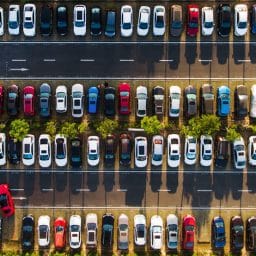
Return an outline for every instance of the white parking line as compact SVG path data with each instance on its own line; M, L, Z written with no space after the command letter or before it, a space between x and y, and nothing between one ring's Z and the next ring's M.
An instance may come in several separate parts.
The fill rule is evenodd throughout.
M196 191L201 192L212 192L212 189L199 189Z
M11 197L15 200L26 200L28 198L26 197ZM15 207L16 207L16 206L15 205ZM37 207L36 206L36 208L37 208ZM48 208L48 207L47 206L47 208Z
M173 62L175 60L171 59L161 59L158 61L163 62Z
M122 192L127 192L127 189L118 189L115 191Z
M94 59L80 59L80 62L94 62L96 60Z
M55 189L51 188L42 188L42 191L53 191Z
M89 192L91 190L87 188L82 188L80 189L76 189L76 191L81 192Z
M252 190L244 189L240 189L242 190L238 190L238 192L252 192Z
M10 68L9 71L20 71L25 72L23 71L27 71L30 69L24 68Z
M134 62L134 59L121 59L118 61L123 62Z
M242 60L243 59L239 60L241 59L237 60L237 62L251 62L251 60L250 59L246 59Z
M9 190L14 191L24 191L24 188L12 188Z
M44 62L55 62L57 60L55 59L43 59Z
M159 189L156 191L161 192L170 192L172 190L168 189Z
M15 62L26 62L28 60L24 59L13 59L10 61Z
M212 59L198 59L199 62L212 62Z

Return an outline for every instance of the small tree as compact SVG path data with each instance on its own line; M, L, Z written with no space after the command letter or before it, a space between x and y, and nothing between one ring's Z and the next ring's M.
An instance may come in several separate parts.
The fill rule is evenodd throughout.
M25 136L29 133L30 127L27 121L23 119L15 119L17 120L13 120L10 125L9 135L13 138L21 142Z
M50 135L52 139L55 137L57 130L57 126L55 121L48 121L45 126L45 132Z
M199 138L201 134L201 127L199 117L195 117L197 118L193 118L189 120L188 125L183 125L181 128L181 133L185 136L192 136L196 138Z
M249 127L251 129L253 134L256 134L256 125L249 125L248 129Z
M67 137L68 138L72 138L70 139L74 138L78 136L78 132L77 125L75 122L64 122L61 127L60 131L60 135L61 134Z
M85 122L80 123L77 127L79 135L80 134L84 133L87 129L88 128L88 124Z
M2 131L6 128L6 124L2 123L0 123L0 132L4 132Z
M156 115L152 116L145 116L141 121L141 128L149 135L159 134L162 129L164 128L164 124L159 121Z
M229 127L225 130L227 131L226 136L225 136L228 141L232 142L236 139L238 139L241 135L237 130L237 125L233 125Z
M107 136L107 135L113 133L118 127L118 122L116 120L112 120L107 118L102 121L98 123L95 123L95 126L96 130L101 136L104 140Z

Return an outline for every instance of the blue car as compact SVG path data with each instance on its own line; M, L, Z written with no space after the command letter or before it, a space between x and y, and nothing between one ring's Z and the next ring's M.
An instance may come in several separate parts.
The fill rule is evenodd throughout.
M89 114L95 114L97 113L99 98L99 89L96 87L91 87L88 89L87 100L87 110Z
M212 243L213 247L217 249L223 249L226 243L225 230L225 226L223 218L219 216L215 217L214 217L212 221Z
M218 115L222 117L226 117L230 112L230 89L226 86L222 85L224 86L220 86L217 90L218 110Z

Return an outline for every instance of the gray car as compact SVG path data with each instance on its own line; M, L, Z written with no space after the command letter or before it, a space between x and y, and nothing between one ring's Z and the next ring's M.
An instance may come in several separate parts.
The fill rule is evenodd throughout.
M129 228L128 219L127 215L123 214L121 214L118 219L118 249L121 250L128 250L129 242Z
M50 100L51 94L51 88L49 84L45 83L43 83L40 87L40 93L39 98L40 96L39 112L41 117L49 117L50 115L50 108L51 104Z
M86 248L92 249L90 248L96 248L97 246L97 234L98 224L97 215L93 213L88 213L86 216Z
M189 118L195 116L197 113L197 109L196 92L196 88L195 88L191 85L190 85L185 88L185 112L187 117Z
M181 35L182 31L183 24L182 21L182 6L178 5L173 5L171 6L170 21L170 32L171 36L178 37Z

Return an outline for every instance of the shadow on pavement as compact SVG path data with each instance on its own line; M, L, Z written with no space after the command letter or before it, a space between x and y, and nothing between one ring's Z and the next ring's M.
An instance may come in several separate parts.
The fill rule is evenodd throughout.
M115 184L115 174L114 170L112 171L104 172L103 177L103 181L104 187L106 192L108 192L112 191Z
M7 172L0 172L0 182L1 184L6 183L7 183Z
M188 64L194 64L197 56L197 43L196 38L192 38L188 36L186 36L186 40L185 53L185 57L186 59Z
M24 194L26 197L31 196L34 192L35 177L35 173L31 172L25 172L24 175L24 184L26 184L26 186L24 186Z
M229 42L223 41L225 40L220 37L218 37L219 42L223 42L220 44L220 43L216 45L217 49L217 55L218 63L221 64L226 64L228 60L229 56L230 47L229 46Z
M204 65L210 64L212 59L212 47L213 49L212 39L211 37L207 37L202 41L200 41L200 54L201 64Z
M9 175L9 185L10 189L17 188L19 188L19 184L21 176L21 174L17 172L10 172ZM12 195L18 194L18 191L12 191Z
M162 173L160 169L158 173L154 168L151 169L156 171L152 172L151 170L150 177L150 181L151 189L153 192L157 192L161 187L162 183Z
M251 42L249 46L249 57L251 61L252 64L255 64L256 62L256 42Z
M67 185L67 173L65 172L58 172L56 173L55 174L55 184L56 190L60 192L64 191Z
M247 182L248 190L250 190L250 193L256 193L256 185L255 187L256 181L256 176L255 169L251 168L253 167L248 167L247 170L248 170L247 175Z
M73 172L69 172L69 182L70 190L71 190L73 194L79 194L79 189L83 188L82 187L83 179L83 173L79 170L81 169L78 169ZM74 170L73 168L72 170Z
M41 191L44 187L44 189L48 189L52 187L52 176L53 174L49 172L40 172L39 177L40 189Z
M96 170L95 172L87 172L87 184L88 188L91 192L95 192L96 191L99 184L99 174Z
M169 193L176 193L178 185L178 173L175 169L175 171L171 170L167 170L166 186L169 191Z
M230 189L227 183L226 178L227 176L220 172L222 171L218 169L214 169L213 172L213 186L212 186L216 199L220 200L223 199L224 196L228 197L229 189Z
M243 182L243 175L242 171L238 171L237 169L238 173L232 174L232 178L231 176L229 180L230 182L230 186L232 194L233 199L237 200L241 199L242 194Z
M168 53L167 60L173 60L169 62L169 68L175 70L173 69L178 69L178 68L180 61L180 38L172 38L171 37L170 42L174 42L168 45ZM179 41L176 40L178 39Z
M233 49L233 56L235 64L242 64L241 60L245 60L246 59L245 52L245 47L246 45L244 43L244 37L240 38L234 38ZM237 43L237 42L241 42L242 43Z

